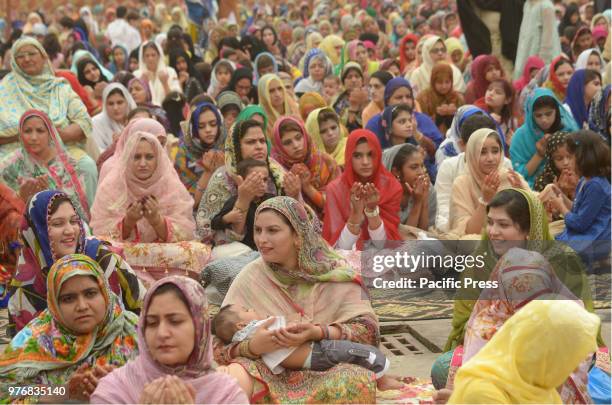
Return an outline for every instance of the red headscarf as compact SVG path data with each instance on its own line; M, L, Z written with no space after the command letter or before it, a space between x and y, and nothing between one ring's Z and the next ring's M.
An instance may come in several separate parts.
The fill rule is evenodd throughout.
M400 69L402 73L406 73L404 71L406 67L409 62L406 58L405 54L406 42L413 42L416 48L419 41L419 37L415 34L409 33L402 38L400 42L399 49L400 65Z
M555 66L559 61L563 60L567 61L568 64L572 65L568 58L563 55L560 55L553 59L550 65L549 72L549 80L545 83L545 87L547 87L554 91L555 94L559 100L565 100L567 89L560 81L555 71Z
M515 89L518 93L530 82L531 78L531 69L541 69L545 66L545 62L537 55L531 55L527 60L524 67L522 76L518 79L514 81L513 85Z
M398 230L400 206L403 190L399 182L382 164L382 150L376 135L367 129L359 129L352 132L347 139L345 154L345 169L342 175L330 183L326 189L326 202L323 226L323 237L333 246L338 239L350 215L350 190L354 182L359 180L353 170L352 165L352 156L360 139L365 139L372 150L374 173L368 181L375 185L380 195L379 203L380 217L384 224L387 240L400 240L401 238ZM369 240L368 223L364 221L361 234L357 242L357 248L361 249L364 241Z
M475 58L471 67L471 74L472 78L465 95L465 103L472 103L476 100L484 96L488 87L489 83L486 79L485 76L488 69L491 65L495 66L501 73L501 78L505 75L498 58L492 55L486 55L482 54Z

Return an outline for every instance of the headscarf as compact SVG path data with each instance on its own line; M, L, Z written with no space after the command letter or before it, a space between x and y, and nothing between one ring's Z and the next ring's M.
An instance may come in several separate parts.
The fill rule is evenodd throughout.
M180 48L181 49L171 49L169 52L169 66L173 68L178 74L177 63L178 65L178 60L181 56L184 59L187 65L187 70L191 78L195 78L195 72L192 59L188 53L184 49Z
M561 60L566 60L569 65L571 65L571 63L564 55L560 55L553 59L549 66L549 79L545 82L543 87L547 88L553 91L558 100L565 100L567 88L563 86L556 74L554 66Z
M272 139L272 127L280 116L284 115L299 116L298 108L295 102L287 94L282 81L276 74L266 74L258 81L258 95L259 103L266 112L268 119L269 126L267 127L266 134L268 139ZM279 112L272 106L269 93L270 83L275 80L281 84L284 102L284 113Z
M448 37L444 42L447 49L447 52L449 56L450 56L457 50L461 51L461 58L458 63L462 64L465 59L465 50L461 42L458 38L452 37Z
M134 339L136 332L135 326L137 321L137 316L123 309L116 295L111 291L103 272L97 262L82 254L73 254L61 258L51 267L46 281L48 308L28 324L27 330L22 332L25 339L22 343L14 340L0 357L0 373L5 377L4 384L32 384L40 379L56 385L64 385L79 365L86 362L93 366L122 365L135 356L136 346ZM92 331L85 335L75 335L64 323L59 301L62 285L74 276L89 276L94 277L106 304L106 312L103 321ZM2 393L9 394L5 386Z
M47 174L49 189L58 189L67 193L70 197L78 212L85 218L89 218L89 206L86 193L84 179L77 170L76 161L70 157L55 127L44 112L36 110L28 110L22 116L19 123L19 140L21 147L5 160L3 179L13 190L18 190L19 186L18 182L19 177L28 178L34 178ZM42 120L49 133L49 146L54 150L56 155L54 159L56 163L51 168L47 162L38 161L28 150L23 140L23 127L26 121L34 116ZM9 166L14 167L16 172L14 176L7 168Z
M587 27L589 26L581 26L576 32L573 39L572 40L571 45L572 57L574 61L577 61L578 53L578 41L579 37L585 35L583 34L588 33L590 35L592 35L591 29ZM591 47L592 46L596 44L590 43Z
M534 112L534 105L538 98L547 96L554 98L557 104L557 112L560 114L562 130L568 132L572 132L578 130L578 126L572 116L557 99L552 91L546 88L537 88L531 96L526 99L525 106L525 122L515 133L512 139L510 150L510 154L514 170L521 174L528 182L532 187L536 176L540 174L546 161L543 160L538 168L530 177L527 172L526 165L536 152L535 144L544 136L543 131L537 125L533 116Z
M178 81L175 70L166 65L165 56L162 47L157 41L150 41L142 44L139 49L139 68L134 72L134 76L141 78L146 71L153 75L149 82L152 98L152 103L160 106L166 94L165 90L159 78L159 73L164 70L169 74L168 83L170 90L174 90L181 91L180 86L177 87ZM149 48L152 43L154 45L159 55L159 60L154 72L150 72L148 69L144 60L144 52L145 48Z
M168 230L167 241L193 240L195 225L193 217L193 200L181 182L168 157L158 140L154 135L144 132L137 132L126 140L125 147L121 152L117 169L108 173L100 183L96 199L92 208L92 216L91 225L96 235L120 235L122 221L129 205L141 200L147 196L154 196L158 201L160 213L164 219ZM136 148L141 140L147 141L152 147L156 157L157 165L152 175L148 179L142 180L138 179L132 170L131 166ZM135 229L135 240L139 242L153 242L159 239L157 234L145 217L137 222Z
M112 48L111 53L111 62L109 66L109 70L114 74L118 73L120 71L126 71L128 70L129 62L129 54L127 50L124 46L120 45L116 45ZM116 62L114 59L114 53L116 49L120 49L123 52L124 56L124 62L123 66L117 66Z
M170 13L173 25L177 25L181 27L184 31L186 31L188 27L188 23L187 19L183 10L180 6L176 6L172 8Z
M27 110L36 109L45 112L53 123L55 128L63 128L72 123L77 123L87 137L91 132L91 120L85 107L71 87L69 83L63 79L55 77L47 54L43 47L35 38L23 37L16 41L11 48L11 71L0 83L0 99L7 101L0 104L0 137L11 137L17 135L19 128L19 123L22 116ZM35 47L43 56L46 60L41 74L37 76L29 76L16 64L15 56L21 48L28 45Z
M252 70L246 67L238 67L233 73L231 77L230 83L228 85L227 89L237 92L236 86L239 81L246 78L250 80L251 86L253 85L253 74ZM211 78L212 80L212 75ZM242 100L245 101L247 100Z
M240 112L236 120L236 122L244 121L252 118L253 115L261 115L264 120L264 133L268 126L268 118L266 113L263 108L259 105L248 105Z
M603 73L605 66L605 61L604 61L600 50L596 46L595 48L591 48L581 52L576 61L575 66L574 66L576 70L584 69L588 69L588 59L593 53L597 54L600 60L601 64L601 69L600 73Z
M72 60L71 71L79 77L79 81L82 85L95 86L96 83L88 81L84 76L84 69L87 63L93 63L100 71L100 81L112 82L113 77L113 73L106 69L92 53L86 50L79 49L74 54Z
M503 74L503 70L499 61L494 55L480 55L473 60L471 67L471 73L472 81L466 92L466 102L471 103L483 97L484 97L489 84L485 77L488 68L493 65Z
M308 114L315 109L327 107L327 103L321 94L317 92L307 92L300 97L298 105L299 105L299 109L302 120L307 120Z
M19 238L19 229L25 209L24 201L18 196L16 192L0 181L0 217L3 219L0 222L0 259L2 263L1 267L7 272L0 271L0 284L7 285L15 271L15 267L17 262L17 255L20 251L16 248L20 245Z
M352 157L358 142L362 138L366 140L372 152L373 175L367 181L375 185L380 195L379 203L380 217L384 225L387 240L400 240L399 228L399 219L400 203L403 190L396 178L382 165L382 150L377 138L370 130L360 129L352 132L348 137L345 152L345 169L342 175L327 186L325 213L323 228L323 237L333 246L337 241L350 215L350 190L354 182L359 181L352 167ZM364 221L360 237L357 242L357 248L362 250L364 241L370 240L367 221Z
M422 62L420 66L413 71L410 77L410 84L419 91L424 90L429 85L432 71L434 64L430 54L431 49L439 42L444 43L444 41L439 37L434 35L426 38L421 51ZM459 69L455 66L451 65L453 72L453 89L462 93L465 89L465 83Z
M336 50L337 47L344 47L345 42L342 38L337 35L332 34L325 37L320 44L319 47L325 54L331 62L333 66L339 65L341 61L341 53Z
M588 106L585 104L584 97L586 69L580 69L575 71L571 78L567 88L567 96L565 102L569 106L574 119L580 129L588 122Z
M129 81L127 87L129 92L130 91L131 91L133 85L137 82L143 87L146 93L146 101L144 101L148 104L152 103L152 96L150 87L148 82L144 80L137 77L135 77Z
M460 369L455 380L454 390L449 402L453 403L488 402L502 399L510 403L562 403L561 398L557 390L577 366L591 353L597 350L596 338L600 322L599 317L586 311L577 303L567 300L536 300L531 302L509 319L476 356Z
M265 57L269 58L272 62L273 70L273 74L279 73L278 72L278 64L276 60L275 56L268 52L262 52L257 55L255 59L253 64L254 66L254 84L256 84L257 85L260 79L261 78L258 70L260 61L261 61L263 57Z
M319 114L324 111L335 112L330 106L313 110L308 116L306 120L305 126L308 133L311 137L313 142L320 151L327 151L320 133L320 129L318 120ZM346 129L338 121L339 133L340 138L335 148L331 153L327 152L340 166L344 166L345 160L345 152L347 137Z
M406 42L410 42L414 43L415 49L419 41L419 37L415 34L409 33L404 36L401 40L399 46L399 51L400 67L402 74L407 73L406 68L415 61L407 61L405 54ZM415 55L415 60L417 59Z
M124 127L124 125L115 121L108 116L107 105L107 100L111 92L118 89L123 96L126 102L126 118L129 112L137 107L135 102L129 92L122 84L114 82L106 86L102 94L102 100L103 110L92 119L93 127L93 131L92 135L101 151L103 151L111 145L113 141L113 135L119 133Z
M485 111L471 104L467 104L458 108L452 121L451 126L447 132L446 137L450 142L443 146L444 151L447 156L454 156L458 155L460 150L458 142L460 139L460 128L468 117L478 113L486 114Z
M591 103L589 110L589 128L603 137L609 146L611 137L610 133L611 111L608 100L610 95L611 86L607 85L600 91L596 94Z
M300 241L300 247L298 255L298 271L289 271L274 264L268 263L274 272L293 280L310 283L333 282L352 282L362 285L361 275L353 269L345 259L333 250L320 233L320 223L311 208L290 197L281 196L268 199L258 206L255 217L264 210L271 209L288 220Z
M520 93L525 86L531 81L531 71L534 69L541 69L545 66L545 62L537 55L531 55L527 60L524 67L523 71L523 75L518 79L514 81L513 85L518 94Z
M545 158L546 162L542 174L537 177L534 184L534 190L541 193L548 184L553 183L557 177L561 174L554 163L552 155L562 146L566 145L567 132L559 131L551 135L547 143Z
M157 281L147 292L143 311L138 321L138 343L140 350L138 357L124 366L116 370L100 381L92 398L93 403L138 403L146 385L159 378L169 375L176 376L195 389L195 402L200 403L242 403L247 402L246 396L235 379L228 375L214 371L213 358L213 339L211 331L211 316L205 291L199 283L186 277L178 276L170 276ZM174 367L163 365L154 359L146 342L145 333L147 327L146 317L156 292L162 287L170 284L177 288L187 303L187 308L191 316L195 332L193 350L185 363Z
M436 109L442 104L453 104L458 108L463 102L463 97L451 88L447 94L442 94L438 93L435 87L435 83L441 79L448 78L452 84L453 74L450 64L443 62L439 62L433 67L429 87L420 92L417 98L422 112L433 118L437 116L437 112Z
M212 70L211 74L210 83L208 89L206 93L214 97L222 91L221 85L218 81L216 77L216 71L219 66L223 65L227 67L230 72L231 76L229 85L231 86L232 84L231 80L233 79L234 75L233 75L236 69L235 64L231 61L227 59L222 59L217 62Z
M481 192L484 181L487 175L482 172L479 167L479 162L481 151L486 140L491 135L495 135L501 143L501 137L497 131L487 128L482 128L471 134L466 146L465 155L467 166L467 174L469 174L471 182L471 189L472 199L477 202L479 197L481 197ZM500 178L500 190L504 188L508 188L507 172L502 170L504 162L503 153L495 170L499 172ZM503 187L505 182L506 187Z
M224 90L218 95L216 100L217 102L217 106L220 112L223 112L224 108L228 106L235 106L239 113L243 109L243 105L242 101L237 93L233 91L229 90Z
M131 121L124 127L117 139L109 149L113 148L113 152L112 155L106 157L105 161L100 165L99 178L99 183L101 183L108 173L119 170L119 160L128 139L137 132L144 132L152 134L158 137L167 137L165 128L157 120L150 118L139 118ZM103 154L101 158L105 155Z
M310 63L317 60L321 60L323 62L324 70L324 78L331 74L333 69L332 63L322 50L317 48L314 48L307 52L304 58L304 64L303 77L297 84L295 87L295 93L317 92L321 93L323 89L323 80L317 81L311 78L309 71Z

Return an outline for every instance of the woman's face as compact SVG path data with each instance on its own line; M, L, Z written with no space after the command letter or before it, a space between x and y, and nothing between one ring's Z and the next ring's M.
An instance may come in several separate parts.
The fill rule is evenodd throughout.
M598 54L597 53L593 53L588 57L587 64L587 69L593 70L598 72L601 71L601 60Z
M437 42L436 42L432 48L430 49L429 54L433 63L434 64L438 62L446 60L447 56L446 46L444 44L441 40Z
M269 210L265 210L256 216L254 226L254 241L263 259L267 263L274 263L286 268L294 267L298 264L297 251L299 244L299 239L292 227L283 221L279 214Z
M98 67L93 63L88 63L85 68L83 72L85 79L86 79L91 82L96 83L100 80L100 77L101 73Z
M216 78L222 88L228 85L231 79L231 71L224 66L223 67L219 67L215 72Z
M49 131L43 120L38 117L32 117L27 119L23 125L21 133L21 137L26 150L31 154L38 157L44 157L49 150L50 146L50 140Z
M352 166L355 173L360 179L365 181L371 177L374 173L374 160L372 148L370 146L367 142L363 142L356 146L355 150L353 152L351 159Z
M407 34L407 27L404 21L402 21L396 25L395 29L397 36L401 38L402 37Z
M453 63L453 64L458 65L460 64L463 54L462 50L456 49L451 53L451 59Z
M106 109L107 113L112 120L119 123L123 123L126 121L128 113L129 113L128 108L127 101L121 93L115 93L106 98Z
M598 17L594 24L595 28L596 27L602 26L606 28L608 27L608 23L606 18L602 16L601 16L599 17Z
M416 57L416 47L415 43L411 41L407 41L405 44L404 53L407 60L410 61L414 60Z
M157 50L153 47L149 46L144 51L143 55L146 67L149 71L156 72L158 65L160 57L160 55Z
M274 67L272 63L268 64L270 65L264 66L258 66L258 73L261 78L264 74L274 73Z
M494 171L498 168L500 162L501 156L501 148L495 134L486 138L480 153L479 160L479 169L481 173L487 175Z
M92 276L82 275L77 275L70 278L63 283L59 293L58 302L63 324L77 335L85 335L91 333L105 318L107 305L104 297L97 282Z
M577 42L578 47L582 50L588 49L588 48L592 47L593 43L593 38L591 33L590 32L586 32L584 33L578 37Z
M594 97L597 92L601 90L601 81L597 76L596 78L588 82L585 86L584 95L585 103L587 106L590 104Z
M145 104L147 101L147 93L145 89L141 83L137 81L134 81L130 87L129 91L131 95L136 103L137 104Z
M198 125L198 136L201 142L205 145L209 146L214 144L218 135L219 131L217 119L213 111L207 109L202 112L199 116Z
M571 64L567 63L564 63L558 67L555 71L555 73L559 81L565 89L568 85L574 70Z
M176 60L176 67L177 73L180 72L187 72L188 74L188 64L185 58L181 56L178 56Z
M453 84L452 79L453 78L446 77L442 77L440 78L434 82L435 91L439 94L444 95L448 94L452 89Z
M152 358L160 364L171 367L185 364L193 351L195 344L195 328L191 314L189 310L181 299L177 297L175 292L169 291L155 296L151 301L145 319L145 341Z
M270 29L266 29L264 30L263 31L263 36L262 36L264 44L269 47L274 45L275 39L274 33Z
M310 62L309 67L309 72L310 76L314 81L319 82L323 81L325 74L325 66L321 58L315 58Z
M303 132L294 130L289 130L281 134L281 143L284 150L294 161L301 161L305 158L306 150Z
M412 114L406 111L401 111L393 121L392 124L391 134L395 137L403 139L407 139L413 136L414 127Z
M241 154L242 160L249 158L257 160L266 160L267 154L267 146L265 134L261 128L257 127L250 127L240 141Z
M129 60L128 68L130 72L134 72L134 71L138 70L139 66L139 62L137 58L130 57Z
M334 151L339 141L340 137L340 131L339 124L334 120L331 119L324 121L320 124L319 129L321 138L327 151Z
M485 79L489 82L496 80L501 78L501 74L502 74L501 70L494 65L489 65L489 66L486 71L485 75Z
M554 108L548 106L544 106L534 111L533 115L535 123L540 129L546 133L551 127L555 121L557 112Z
M322 36L324 38L330 34L331 33L330 26L326 24L324 24L319 28L319 32Z
M122 49L120 48L115 48L113 51L113 59L117 67L123 67L125 63L125 55Z
M392 106L401 104L405 104L413 108L414 108L411 90L407 87L400 87L392 93L391 97L390 97L388 102L388 106Z
M559 174L565 170L575 172L575 156L568 151L567 147L563 144L556 149L552 154L552 159Z
M374 102L381 105L384 103L384 87L383 83L377 78L373 77L374 78L370 78L369 85L370 98Z
M20 69L26 74L30 76L36 76L42 74L44 67L46 59L38 49L32 45L26 45L19 48L19 49L14 56L16 62Z
M576 25L579 20L580 17L578 12L574 12L576 13L572 13L570 17L570 21L572 25Z
M363 66L368 62L368 54L366 49L364 45L363 47L361 44L357 46L355 53L355 58L358 63Z
M223 113L223 121L226 129L229 131L232 126L235 122L239 112L238 108L234 107L227 107Z
M422 152L418 151L411 154L408 158L404 163L402 167L401 178L404 183L408 183L410 186L414 186L418 178L423 175L427 173L424 164L424 157Z
M153 174L157 166L157 158L154 147L148 140L143 139L138 142L132 161L132 170L136 178L140 180L148 180Z
M508 214L505 207L490 207L487 216L487 233L494 251L499 256L504 254L510 249L514 247L520 247L524 245L529 233L521 230L517 223L512 220ZM529 212L524 214L528 216Z
M252 87L251 82L251 80L247 78L239 79L236 83L235 90L243 100L248 98L250 92Z
M494 109L498 109L503 107L508 101L504 90L502 86L495 84L496 85L491 84L488 88L485 94L485 102L489 108Z
M363 83L363 79L361 75L355 70L351 70L345 77L344 81L344 85L347 90L357 89L358 88L362 87Z
M281 82L277 80L271 80L269 87L269 92L270 102L273 108L279 111L284 111L284 92L283 86Z
M60 203L57 209L48 219L48 232L49 242L53 253L56 258L60 258L66 255L75 254L80 235L80 219L73 207L68 201Z

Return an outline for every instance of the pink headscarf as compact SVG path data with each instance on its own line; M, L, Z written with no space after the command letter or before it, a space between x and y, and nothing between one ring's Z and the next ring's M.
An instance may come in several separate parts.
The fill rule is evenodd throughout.
M531 55L527 60L524 66L523 72L522 76L518 79L514 81L513 85L517 93L521 92L524 87L532 80L530 75L532 69L541 69L545 66L545 62L540 57L536 55Z
M110 170L99 184L96 199L92 207L91 224L95 235L115 237L121 230L122 222L129 205L138 201L147 196L154 196L159 203L160 213L165 219L168 229L168 242L194 239L195 225L193 217L193 200L189 193L181 182L171 162L156 136L145 132L137 132L128 138L122 150L115 155L118 159L117 164ZM130 167L137 145L142 140L149 142L153 147L157 160L157 166L151 177L145 180L141 180L137 178ZM158 238L154 228L150 225L146 218L141 218L136 225L136 242L156 242Z
M101 184L105 176L109 173L117 170L118 162L120 156L129 137L137 132L143 132L151 134L159 138L162 137L167 137L165 129L158 121L150 118L140 118L130 121L128 124L121 132L113 149L113 155L106 160L101 167L98 182Z
M212 367L213 349L210 318L207 299L203 287L194 280L180 276L170 276L157 281L147 292L138 326L138 345L140 353L136 359L116 370L101 380L91 398L90 403L138 403L145 385L158 378L168 375L175 375L195 389L195 403L202 404L240 404L249 402L247 397L234 378L226 374L215 372ZM155 291L168 283L178 288L187 302L195 330L195 341L194 348L186 363L178 367L164 366L153 359L147 345L144 333L146 326L145 319Z

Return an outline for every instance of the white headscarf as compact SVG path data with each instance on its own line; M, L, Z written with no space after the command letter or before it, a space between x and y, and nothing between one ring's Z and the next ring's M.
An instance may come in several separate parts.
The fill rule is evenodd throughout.
M124 127L123 123L119 123L115 121L108 115L106 103L111 92L115 90L120 90L126 101L126 106L127 110L126 115L138 106L136 104L128 90L121 83L111 83L105 87L102 95L103 105L103 111L92 118L93 130L93 137L98 147L103 151L109 147L113 141L113 135L121 132Z
M135 76L142 79L145 72L148 72L149 76L149 86L151 90L152 98L152 103L160 107L167 94L158 75L163 71L166 71L168 75L168 85L171 91L175 90L179 92L182 92L181 86L176 72L174 69L166 65L165 56L161 46L157 41L159 37L154 41L150 41L143 44L139 50L139 69L134 72ZM144 49L150 46L150 44L154 44L158 52L159 56L158 64L154 73L149 71L144 60Z
M587 69L588 60L592 53L596 53L599 57L601 65L600 73L604 73L604 70L606 65L604 61L601 53L598 48L590 48L580 53L580 54L576 61L575 66L575 70L583 69Z

